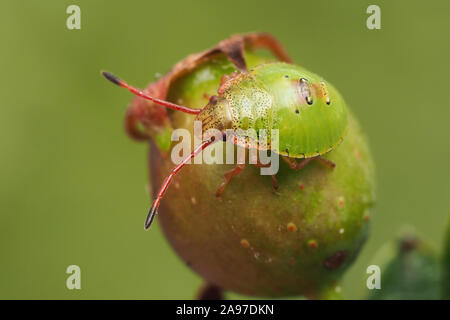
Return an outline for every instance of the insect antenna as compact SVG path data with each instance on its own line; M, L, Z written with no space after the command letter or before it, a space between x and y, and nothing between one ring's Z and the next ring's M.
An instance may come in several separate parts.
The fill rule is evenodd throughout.
M190 114L197 114L202 110L198 109L193 109L185 106L179 105L163 100L153 97L139 89L132 86L110 73L102 70L102 74L106 79L119 86L127 89L134 94L148 100L150 100L157 104L161 105L168 108L184 112Z
M145 223L145 229L147 230L150 226L152 222L154 217L157 213L158 208L161 200L165 193L172 179L179 170L188 162L193 158L200 152L215 141L215 137L214 136L209 139L204 141L192 151L192 153L188 156L179 164L178 164L166 178L163 183L159 191L157 196L152 205L147 216Z

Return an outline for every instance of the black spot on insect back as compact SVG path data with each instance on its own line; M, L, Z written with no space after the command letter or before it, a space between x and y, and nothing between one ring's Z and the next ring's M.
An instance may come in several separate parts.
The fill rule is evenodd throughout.
M308 80L304 79L306 78L301 78L299 81L300 92L303 98L304 98L308 105L312 105L313 104L313 100L311 96L311 89Z

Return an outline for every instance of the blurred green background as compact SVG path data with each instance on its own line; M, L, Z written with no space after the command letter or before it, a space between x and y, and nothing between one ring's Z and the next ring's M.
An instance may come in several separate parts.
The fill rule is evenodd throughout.
M363 252L343 280L344 297L357 299L368 292L365 288L366 270L376 250L405 224L412 225L436 246L440 244L449 207L450 184L448 163L450 156L449 104L450 2L370 1L168 1L139 1L115 2L103 0L85 1L21 1L3 0L0 11L0 29L1 37L0 64L1 111L0 122L0 298L59 298L63 299L98 298L151 299L192 298L202 280L180 261L168 245L157 226L149 232L144 232L143 223L150 201L147 192L147 145L133 142L125 135L122 124L125 108L131 98L130 94L111 85L99 75L101 69L111 70L141 88L154 79L156 73L165 73L176 62L190 53L203 50L234 33L269 31L279 38L295 61L335 84L359 119L369 139L377 167L378 189L371 234ZM72 264L81 266L82 290L67 290L65 268ZM381 30L368 30L366 9L371 3L381 6ZM72 3L81 7L81 30L68 30L66 9Z

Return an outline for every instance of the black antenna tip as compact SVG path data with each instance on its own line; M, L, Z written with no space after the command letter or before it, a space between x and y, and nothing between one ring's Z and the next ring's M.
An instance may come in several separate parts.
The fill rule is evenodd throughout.
M155 205L152 205L151 209L150 209L145 222L145 230L148 230L151 225L156 214L157 214L156 207Z
M101 71L102 75L108 80L115 84L120 86L121 84L121 80L117 77L110 73L106 71Z

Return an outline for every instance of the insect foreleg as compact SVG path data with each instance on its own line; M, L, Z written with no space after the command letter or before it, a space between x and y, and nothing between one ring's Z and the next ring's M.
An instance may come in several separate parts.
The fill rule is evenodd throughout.
M245 167L245 160L247 152L246 148L243 153L239 152L238 153L238 159L237 164L235 168L225 173L224 176L225 179L218 188L216 192L216 196L220 198L225 189L225 188L232 178L232 177L237 175L240 174Z
M219 197L222 195L225 189L225 188L230 181L233 176L237 175L242 172L242 171L245 167L245 163L241 164L237 164L235 168L225 173L224 176L225 180L223 181L219 187L216 192L216 196Z

